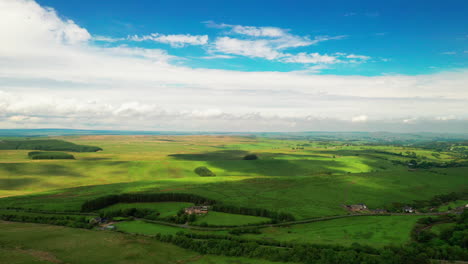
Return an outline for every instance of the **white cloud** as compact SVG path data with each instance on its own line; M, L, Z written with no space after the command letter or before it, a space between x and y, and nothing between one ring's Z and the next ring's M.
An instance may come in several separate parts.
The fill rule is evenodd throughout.
M300 36L289 33L289 30L276 27L261 27L225 24L217 24L211 21L206 21L207 26L215 28L227 28L231 30L227 33L241 35L248 38L235 38L226 36L217 38L211 46L210 53L221 53L232 54L256 58L262 58L270 60L277 60L283 57L280 61L286 62L305 63L317 63L313 61L321 61L320 56L329 63L333 59L327 55L319 55L316 53L309 53L311 54L302 53L294 55L289 53L285 53L283 50L314 45L324 41L344 39L346 35L334 36L317 36L313 39L307 36Z
M261 27L247 26L235 25L233 26L232 27L232 32L245 35L257 37L280 37L284 36L288 34L286 30L280 28L274 27Z
M443 52L440 54L447 55L453 55L458 54L454 51L446 51L448 52Z
M221 54L213 54L215 55L211 55L202 57L204 59L230 59L235 58L234 56Z
M226 37L217 38L213 45L214 50L217 52L239 55L250 57L258 57L267 59L271 60L279 58L281 55L281 53L272 48L267 40L243 40L234 38Z
M288 35L288 30L283 29L276 27L263 27L247 26L237 25L223 24L225 23L218 24L212 21L206 21L205 24L209 27L221 29L226 28L230 28L232 33L251 36L256 37L280 37Z
M127 38L117 38L106 36L102 36L96 35L92 37L92 40L96 41L107 42L116 42L125 40Z
M99 50L104 53L108 53L112 55L125 56L141 58L145 58L149 59L163 63L167 63L170 59L176 59L176 57L168 54L167 51L159 49L153 49L135 48L131 48L127 46L120 46L116 47L112 47Z
M337 58L332 56L326 55L321 55L318 53L307 53L303 52L305 53L301 53L294 55L288 55L283 59L282 60L283 62L296 63L309 63L316 64L320 63L325 64L335 63L338 62Z
M220 37L212 44L210 52L213 53L220 53L238 55L254 58L263 58L269 60L275 60L287 63L319 64L323 63L326 64L342 62L336 56L328 55L322 55L318 53L307 53L303 52L296 54L286 53L282 52L282 46L275 46L273 41L263 39L255 40L246 40L228 37ZM345 57L346 58L365 60L369 59L371 57L351 54Z
M372 57L361 55L350 54L346 56L346 58L353 59L367 60L371 58Z
M15 115L7 118L8 121L16 122L20 123L25 122L36 122L41 121L41 118L36 117L32 116L19 115Z
M209 36L205 35L197 35L183 34L165 35L157 33L153 33L149 35L139 36L136 35L127 37L129 40L138 41L149 41L147 40L168 44L172 46L178 48L183 47L187 45L204 45L208 43Z
M60 19L52 9L44 9L32 1L12 0L0 0L0 33L2 37L0 44L0 127L53 127L172 130L287 130L366 130L405 129L404 120L412 120L411 129L436 129L451 131L467 131L468 71L464 70L427 75L391 75L371 77L355 76L314 75L309 72L248 72L184 67L172 64L175 58L163 50L134 48L129 46L109 47L94 46L86 29L81 28L71 21ZM231 52L278 60L294 55L272 49L267 45L232 41L228 38L223 48ZM365 112L373 117L365 122L351 122ZM454 116L457 119L445 120L435 118ZM333 56L341 60L346 54ZM323 60L322 55L315 55L318 61ZM438 122L444 122L444 126L437 126Z
M352 122L366 122L368 120L368 116L366 115L358 115L360 116L356 116L351 119Z

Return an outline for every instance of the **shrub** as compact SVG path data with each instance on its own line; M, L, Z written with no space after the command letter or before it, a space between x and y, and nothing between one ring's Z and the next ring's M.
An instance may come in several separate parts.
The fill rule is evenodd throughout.
M255 154L249 154L243 157L245 158L242 159L247 160L257 160L258 158L259 157Z
M204 177L215 176L216 176L213 172L206 167L202 166L200 167L198 167L193 171L200 176Z

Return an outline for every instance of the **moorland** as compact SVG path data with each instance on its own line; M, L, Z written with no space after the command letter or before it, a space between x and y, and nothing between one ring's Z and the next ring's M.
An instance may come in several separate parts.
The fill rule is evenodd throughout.
M460 139L432 139L397 136L376 140L364 137L338 135L334 137L297 135L105 135L76 135L41 137L0 137L0 220L0 260L10 259L12 263L406 263L426 263L452 260L468 261L467 214L464 208L468 200L468 142ZM205 212L189 213L187 208L207 207Z

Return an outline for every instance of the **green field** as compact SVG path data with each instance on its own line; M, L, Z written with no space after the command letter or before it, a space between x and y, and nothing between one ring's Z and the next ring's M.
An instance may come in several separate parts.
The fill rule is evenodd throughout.
M341 204L365 203L372 208L381 207L391 202L410 202L417 199L428 199L435 195L467 189L466 168L453 168L409 171L404 166L392 164L391 159L402 160L406 158L379 153L375 150L398 153L410 150L417 152L415 148L380 146L355 146L336 143L326 145L299 141L212 136L82 136L65 138L75 143L102 147L105 151L85 153L74 153L76 160L46 161L33 161L26 159L27 150L0 150L0 196L8 196L29 194L34 196L19 196L0 200L0 207L14 206L50 210L78 210L82 202L106 194L141 191L152 192L184 192L197 194L237 206L256 207L290 212L299 218L344 214ZM217 177L200 177L192 171L198 166L206 166L215 173ZM261 160L247 161L241 159L247 153L257 153ZM310 144L299 150L290 148L298 144ZM425 150L419 150L430 159L438 160ZM450 161L450 152L440 156Z
M458 200L456 201L450 202L437 208L437 211L442 212L455 209L461 207L463 207L468 204L468 200Z
M283 241L298 242L304 242L324 244L336 244L348 246L354 243L358 243L371 246L380 247L387 245L401 245L409 241L410 231L420 216L362 216L360 217L354 217L296 225L288 227L275 227L265 228L261 230L262 234L258 235L242 235L245 237L250 238Z
M220 212L216 212L212 211L205 215L197 216L197 220L193 224L199 225L205 223L209 225L226 226L246 225L251 224L256 224L265 222L269 222L270 220L269 218L252 216L226 213Z
M21 223L13 223L0 221L0 260L18 264L41 263L81 263L85 264L102 263L159 263L163 264L176 263L211 264L221 263L230 264L243 264L254 263L251 259L202 255L168 244L159 242L149 238L128 235L112 232L84 230L46 225ZM274 262L255 260L255 263L269 264Z
M129 233L136 234L151 235L155 235L159 233L167 235L168 233L173 235L182 230L181 228L151 223L146 222L142 221L125 221L123 222L119 222L115 224L117 230Z
M458 153L422 148L406 145L386 145L368 144L364 141L350 142L328 140L322 141L223 136L69 136L52 138L68 141L78 145L96 146L104 150L95 152L72 152L76 160L32 160L27 157L28 149L0 150L0 214L14 213L20 216L78 214L83 203L103 196L127 193L182 193L198 195L228 206L263 209L273 212L292 214L298 220L324 217L349 215L342 205L364 203L371 209L383 208L394 203L409 204L416 200L428 200L438 195L468 190L467 168L454 166L449 167L409 168L407 164L413 159L440 164L461 163L468 161ZM260 229L261 234L243 234L237 237L259 240L349 246L355 243L380 248L389 245L403 245L409 241L409 234L419 216L365 216L291 225L287 227L269 227ZM177 227L138 221L124 221L115 224L118 231L145 235L166 234L175 234L180 231L202 234L228 234L228 230L222 231L190 231L184 228L188 223L185 218ZM207 215L198 215L192 225L231 226L255 225L272 220L264 217L210 211ZM179 210L195 204L187 202L116 203L93 213L132 208L155 210L166 221L176 221L167 218L177 215ZM19 261L30 256L22 251L8 251L3 244L0 248L0 259L12 256ZM206 167L214 173L216 177L201 177L193 171L200 166ZM449 206L454 208L467 202L463 199L439 206L438 211L447 211ZM218 257L203 257L195 263L216 263ZM259 160L243 160L244 155L253 154L258 156ZM91 234L110 234L106 232L85 231ZM136 254L145 254L132 247ZM132 259L121 254L120 259ZM37 225L38 233L42 226ZM245 263L235 262L218 262L223 263Z

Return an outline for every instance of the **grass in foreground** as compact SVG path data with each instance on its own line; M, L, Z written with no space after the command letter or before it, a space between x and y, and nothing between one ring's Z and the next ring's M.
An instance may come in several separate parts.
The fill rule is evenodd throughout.
M268 264L279 263L253 259L202 255L168 244L159 242L152 239L139 236L135 236L112 232L86 230L36 224L15 223L0 221L0 263L28 264L33 263L64 263L79 264L108 263L167 264L174 263L197 264L246 264L253 263Z

